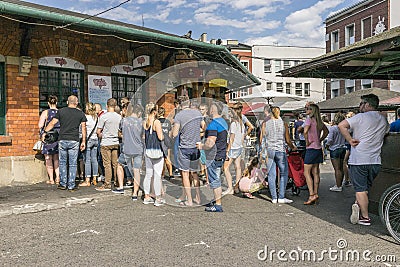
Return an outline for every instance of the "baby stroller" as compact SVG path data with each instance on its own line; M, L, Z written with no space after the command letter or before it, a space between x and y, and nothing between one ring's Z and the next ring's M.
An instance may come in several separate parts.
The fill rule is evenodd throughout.
M288 175L289 179L287 184L287 188L292 188L292 194L295 195L299 195L300 193L300 187L304 186L306 183L306 179L304 175L304 164L303 159L300 152L294 151L290 152L289 151L288 160Z

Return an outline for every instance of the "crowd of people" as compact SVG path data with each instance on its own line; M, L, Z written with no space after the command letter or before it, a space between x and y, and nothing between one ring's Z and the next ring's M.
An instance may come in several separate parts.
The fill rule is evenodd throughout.
M131 199L137 202L141 184L144 192L143 204L152 204L158 207L166 203L164 181L173 179L178 169L182 180L182 193L174 200L178 205L187 206L200 205L202 196L200 189L201 180L213 191L213 201L204 210L211 212L222 212L222 195L239 193L248 198L254 198L253 193L268 186L272 203L290 204L294 201L286 197L288 178L287 151L303 150L304 172L309 196L304 205L316 204L319 200L320 166L326 159L328 150L335 173L335 183L329 191L340 192L343 186L354 186L356 201L352 208L351 222L366 225L371 224L368 214L368 192L381 167L380 152L385 134L389 131L389 125L385 117L377 111L379 100L376 95L361 96L360 113L336 113L329 124L321 114L317 103L307 102L304 114L299 114L294 124L294 139L289 132L289 125L282 119L279 107L265 105L263 118L257 128L257 154L251 158L245 158L245 139L254 130L254 126L242 113L242 103L236 103L229 107L217 101L200 103L185 96L178 97L173 112L167 116L164 108L149 102L144 108L139 104L130 103L129 99L123 98L119 106L115 98L108 99L105 113L100 104L86 103L85 112L78 108L78 98L72 95L68 99L68 107L57 110L57 97L49 96L48 102L49 108L41 114L39 125L43 142L51 131L59 132L58 142L45 142L42 152L44 156L50 184L57 184L59 189L74 191L80 186L96 186L96 190L123 194L126 187L132 187ZM76 187L76 180L84 171L84 180ZM226 181L226 191L222 189L222 173ZM79 155L82 155L83 166L78 169ZM146 174L141 182L141 172Z

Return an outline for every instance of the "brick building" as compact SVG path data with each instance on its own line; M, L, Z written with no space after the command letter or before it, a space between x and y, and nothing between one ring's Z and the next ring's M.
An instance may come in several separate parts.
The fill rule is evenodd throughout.
M396 0L363 0L354 5L334 13L325 20L326 28L326 53L332 52L385 31L400 25L400 17L396 14L400 9L400 1ZM326 99L328 99L358 90L374 87L391 90L400 91L400 85L399 81L378 80L366 79L331 79L327 81Z
M66 106L66 98L72 94L77 95L81 103L91 100L90 90L92 86L104 87L108 86L112 96L118 99L127 96L136 102L144 104L149 101L155 101L171 110L173 99L184 89L193 97L201 96L222 97L227 88L213 88L213 94L208 94L209 80L219 78L229 79L218 68L219 62L239 73L229 84L246 83L253 85L260 83L225 47L219 46L133 25L100 18L90 18L86 15L14 0L1 1L0 32L0 186L16 182L36 182L46 180L46 173L42 161L36 161L31 147L38 139L38 123L40 111L46 108L48 94L56 94L59 98L59 107ZM155 74L185 62L171 81L168 79L151 79ZM174 90L165 90L166 87L174 87Z

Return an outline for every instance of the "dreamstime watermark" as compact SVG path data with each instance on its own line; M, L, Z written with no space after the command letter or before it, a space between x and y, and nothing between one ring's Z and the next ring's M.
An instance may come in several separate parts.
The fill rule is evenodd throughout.
M344 239L338 239L336 243L336 247L331 247L318 251L310 249L303 249L298 247L289 251L282 249L272 249L265 245L264 248L257 252L257 257L259 261L280 262L320 262L324 261L343 262L361 262L392 263L396 262L396 255L376 255L370 250L349 249L347 241Z

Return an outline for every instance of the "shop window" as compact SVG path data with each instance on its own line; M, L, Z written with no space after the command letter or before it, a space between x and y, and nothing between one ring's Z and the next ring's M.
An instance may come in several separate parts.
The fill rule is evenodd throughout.
M6 107L5 82L4 63L0 63L0 135L4 135L6 134L5 123L6 117L5 119L6 113Z
M75 95L78 97L80 104L85 103L84 94L84 89L83 70L67 69L62 68L52 67L39 66L39 106L40 112L48 108L47 101L49 95L54 95L58 97L58 106L59 108L67 106L67 98L71 95Z
M112 74L112 97L116 99L118 103L120 103L120 99L124 97L128 97L132 103L135 103L143 105L144 102L141 87L145 77L128 75L118 74Z

